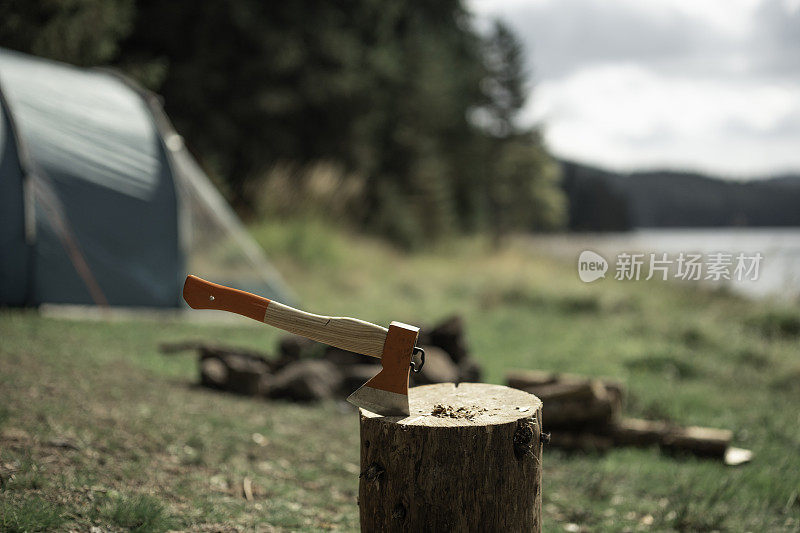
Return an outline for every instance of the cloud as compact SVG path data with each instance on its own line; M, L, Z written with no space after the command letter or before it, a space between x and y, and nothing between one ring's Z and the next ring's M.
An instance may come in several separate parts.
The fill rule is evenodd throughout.
M609 64L584 68L565 78L542 83L538 88L537 97L526 111L524 122L544 124L545 138L550 148L559 155L624 170L660 167L689 168L722 173L731 177L747 177L800 167L800 86L791 82L767 83L757 80L721 80L712 76L703 78L666 75L638 64Z
M761 74L765 74L800 77L800 0L772 0L762 4L755 14L756 20L755 28L751 38L748 43L757 59L754 63L754 71Z
M738 177L800 169L800 5L800 0L665 0L643 2L637 0L475 0L470 4L481 22L499 15L518 32L527 50L534 81L532 98L522 116L522 123L543 123L546 142L557 155L622 169L665 167L701 170Z
M485 3L479 0L471 3L482 18L499 16L512 26L524 42L529 53L530 67L538 81L568 74L578 68L592 64L614 61L632 61L668 64L691 56L698 50L705 50L707 54L716 55L734 47L735 37L743 31L744 22L737 17L722 14L716 18L703 16L704 11L693 13L689 6L705 2L686 3L675 0L660 3L619 0L555 0L526 3L506 0Z

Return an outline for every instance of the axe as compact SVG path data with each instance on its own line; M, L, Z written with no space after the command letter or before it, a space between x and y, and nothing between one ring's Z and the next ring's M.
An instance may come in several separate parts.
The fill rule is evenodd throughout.
M183 290L183 298L192 309L212 309L236 313L298 335L345 350L381 359L382 370L347 398L350 403L378 414L386 416L409 416L408 392L409 370L420 371L424 362L424 350L416 346L419 328L399 322L392 322L388 329L368 322L352 318L323 316L305 312L253 294L213 283L189 274L186 279ZM411 359L416 353L420 353L420 364L416 365Z

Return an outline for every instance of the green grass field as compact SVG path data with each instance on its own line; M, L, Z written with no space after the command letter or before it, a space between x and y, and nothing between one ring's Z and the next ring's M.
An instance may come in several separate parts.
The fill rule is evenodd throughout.
M567 454L545 447L543 503L545 530L554 532L576 523L586 531L800 531L800 309L772 304L747 302L726 293L664 283L602 281L584 286L571 267L540 256L521 240L497 252L479 240L459 241L409 257L368 239L350 237L310 222L260 226L254 231L309 310L327 314L350 315L376 322L430 323L456 312L464 315L472 351L486 369L488 381L500 383L509 368L534 368L611 376L621 379L629 389L625 414L734 430L736 445L754 450L754 462L734 469L712 460L664 456L656 449L616 449L603 455ZM43 318L34 312L4 311L0 313L0 531L87 530L94 524L110 530L357 530L358 424L356 411L343 402L303 405L249 399L197 388L194 357L163 357L157 350L159 342L198 339L272 350L280 332L246 319L211 325L176 319L98 322ZM253 485L253 501L242 498L245 478Z

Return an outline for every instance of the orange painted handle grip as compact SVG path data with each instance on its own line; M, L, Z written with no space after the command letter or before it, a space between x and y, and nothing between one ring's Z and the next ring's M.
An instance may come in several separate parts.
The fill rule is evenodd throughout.
M250 293L210 282L189 274L186 279L183 290L183 298L192 309L211 309L232 312L263 322L266 310L270 303L270 300Z

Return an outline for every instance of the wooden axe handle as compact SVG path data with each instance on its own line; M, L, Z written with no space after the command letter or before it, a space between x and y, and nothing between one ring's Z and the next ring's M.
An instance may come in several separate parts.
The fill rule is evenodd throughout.
M323 316L305 312L247 292L206 281L193 275L188 275L183 290L183 296L188 305L195 309L214 309L236 313L310 339L346 350L378 358L382 356L388 330L378 325L352 318Z

